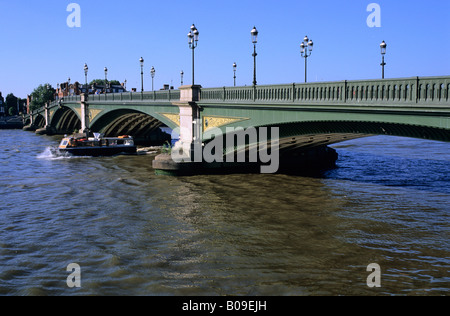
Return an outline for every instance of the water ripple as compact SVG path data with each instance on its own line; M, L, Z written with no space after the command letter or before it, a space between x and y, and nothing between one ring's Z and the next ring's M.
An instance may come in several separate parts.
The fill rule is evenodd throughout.
M449 148L434 142L385 138L370 138L340 144L336 147L340 155L339 168L328 172L321 179L284 175L220 175L177 178L155 176L150 155L105 158L75 159L59 156L52 151L59 139L55 137L40 137L21 131L0 131L0 148L7 148L0 152L0 184L2 200L0 210L0 295L380 295L447 295L449 288L449 215L448 211L450 158ZM367 264L377 262L382 268L382 289L377 292L366 286ZM71 289L66 286L67 266L77 262L82 268L82 289Z

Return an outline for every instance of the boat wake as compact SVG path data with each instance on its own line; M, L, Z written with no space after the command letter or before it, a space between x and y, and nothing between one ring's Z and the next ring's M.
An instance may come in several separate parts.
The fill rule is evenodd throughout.
M37 159L48 160L57 160L68 159L72 159L93 158L90 156L75 156L69 153L64 153L59 150L58 147L50 146L45 148L44 152L40 153L37 157ZM160 151L160 147L146 147L138 149L136 154L129 154L132 155L155 155L159 153Z
M53 147L49 146L43 152L37 156L37 159L49 160L53 160L70 159L75 157L73 156L68 153L61 153L58 149L57 147Z

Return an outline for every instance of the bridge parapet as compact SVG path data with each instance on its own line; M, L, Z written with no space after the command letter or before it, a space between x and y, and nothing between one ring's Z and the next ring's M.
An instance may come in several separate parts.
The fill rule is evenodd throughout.
M448 107L450 103L450 75L440 77L419 77L377 80L364 80L329 82L323 82L299 84L266 85L235 87L207 88L201 89L200 103L207 103L248 104L252 103L271 104L294 104L305 105L309 104L340 105L346 104L387 106L400 105L423 107L429 105L436 107ZM112 103L121 102L155 103L162 102L179 102L181 95L180 90L161 90L148 92L134 92L94 95L89 95L89 102L108 102ZM67 96L60 100L56 100L49 105L49 109L68 103L81 103L81 96ZM32 111L33 116L44 113L45 107Z
M89 102L95 102L110 101L114 102L127 101L146 101L156 101L154 102L163 101L168 101L168 102L180 100L180 90L159 90L161 91L143 92L144 93L138 92L112 93L109 94L89 95ZM74 96L66 96L59 100L55 100L48 106L51 108L58 106L65 103L77 103L81 102L81 95L76 95ZM32 112L32 114L36 114L40 113L44 111L44 107L43 107Z
M200 102L211 102L246 103L250 102L273 103L285 103L308 104L314 103L339 104L345 103L366 104L390 104L394 103L405 104L432 104L437 105L442 104L446 105L450 104L449 92L450 88L450 76L442 77L405 78L385 80L371 80L328 82L298 84L255 86L212 88L202 89Z
M89 102L122 102L120 101L129 102L162 102L160 101L169 102L178 102L180 99L180 90L159 90L161 91L143 92L135 92L117 93L94 95L89 95ZM75 95L73 96L65 96L64 98L51 102L48 108L51 109L57 107L66 103L81 103L81 95ZM24 116L27 118L31 115L31 116L35 116L41 114L45 112L45 107L43 107L33 111L29 114Z
M73 96L65 96L63 99L64 101L69 102L80 102L81 100L81 96L79 95L75 95ZM56 105L58 104L59 100L57 100L52 102L51 106Z
M89 102L104 101L170 101L179 101L180 97L180 90L159 90L161 91L143 92L144 93L138 92L115 93L107 94L93 95L89 95Z

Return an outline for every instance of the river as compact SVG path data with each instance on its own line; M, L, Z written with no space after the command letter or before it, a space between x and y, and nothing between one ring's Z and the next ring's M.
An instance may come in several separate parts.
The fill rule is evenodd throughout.
M355 140L334 145L340 156L337 169L328 171L318 178L277 174L217 175L182 177L156 176L152 166L153 154L99 158L69 158L52 155L49 149L57 146L60 137L39 136L19 130L0 130L0 295L163 295L190 296L199 295L300 296L323 295L448 295L450 287L449 207L450 197L450 147L448 143L383 136ZM78 277L80 287L69 287L67 266L73 262L80 267ZM368 287L368 264L379 264L378 287Z

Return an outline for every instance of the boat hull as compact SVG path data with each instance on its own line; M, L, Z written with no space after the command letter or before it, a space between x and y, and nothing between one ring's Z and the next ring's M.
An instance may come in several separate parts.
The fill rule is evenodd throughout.
M66 153L70 154L74 156L87 156L91 157L112 156L122 154L136 154L137 150L136 146L120 146L114 147L82 147L59 149L60 153Z

